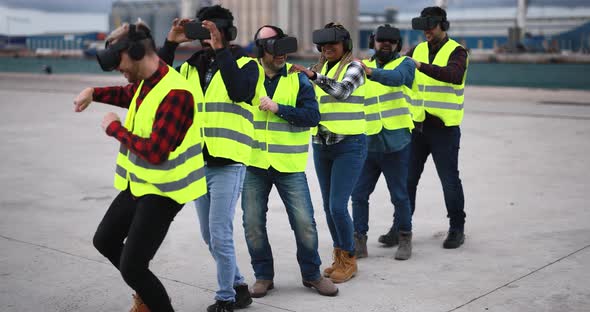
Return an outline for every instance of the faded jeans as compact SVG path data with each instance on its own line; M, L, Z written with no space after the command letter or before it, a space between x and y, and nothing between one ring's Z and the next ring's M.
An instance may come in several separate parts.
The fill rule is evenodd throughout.
M233 221L235 209L242 185L246 167L240 164L221 166L205 166L207 182L208 193L194 202L197 212L202 236L210 251L216 263L217 269L217 277L219 289L216 293L215 300L230 301L235 301L235 291L233 287L237 285L245 284L244 278L240 273L236 263L236 258L233 237Z
M271 247L269 243L266 225L267 221L268 202L269 194L274 184L285 206L291 228L294 232L297 248L297 258L303 280L312 281L320 278L319 268L321 263L318 251L318 239L313 208L305 172L287 173L281 173L272 168L268 170L252 167L248 167L244 181L242 197L243 221L244 230L252 265L256 279L261 280L273 280L274 276L273 257Z

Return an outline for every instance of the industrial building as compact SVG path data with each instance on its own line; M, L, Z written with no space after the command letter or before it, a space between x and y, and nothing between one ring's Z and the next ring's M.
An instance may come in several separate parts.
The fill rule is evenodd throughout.
M532 47L536 47L536 52L552 50L565 51L588 51L590 44L590 7L581 7L576 9L555 7L529 7L526 11L524 32L529 34L526 40ZM509 29L516 26L517 11L516 7L451 9L447 11L451 27L448 34L471 50L498 50L509 43ZM422 32L411 30L411 19L419 15L419 12L411 13L398 13L395 9L391 9L385 14L363 14L359 16L360 45L361 49L368 49L368 38L375 28L384 23L390 23L401 30L405 50L424 40Z
M260 26L267 24L277 25L293 36L297 36L301 52L312 52L315 48L311 38L313 30L321 28L327 23L332 21L341 23L351 32L354 42L358 40L358 0L247 0L182 0L178 1L168 0L133 1L114 1L109 19L111 29L115 28L123 22L131 22L139 18L143 20L151 27L157 44L162 44L174 18L179 16L194 18L195 14L199 7L219 4L231 10L235 19L234 23L238 30L238 35L234 43L246 46L252 42L254 34Z

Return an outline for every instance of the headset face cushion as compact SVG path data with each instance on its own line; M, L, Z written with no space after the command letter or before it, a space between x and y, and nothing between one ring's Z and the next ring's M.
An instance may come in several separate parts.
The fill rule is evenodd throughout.
M434 28L440 23L443 21L443 18L439 16L427 16L425 17L417 17L412 19L412 28L416 30L430 30Z
M105 49L97 52L97 60L100 66L103 71L112 71L116 69L119 65L121 60L121 56L120 54L123 50L127 49L129 44L128 40L122 40L112 44L106 43Z
M298 47L297 43L297 39L294 37L283 37L281 38L271 38L259 40L261 47L271 55L285 55L289 53L293 53L297 51Z
M314 44L321 45L325 44L330 43L342 42L351 38L347 31L341 29L335 28L327 28L325 29L321 29L313 31L312 39Z
M201 40L210 39L210 31L202 26L202 22L197 20L198 21L192 21L184 24L184 31L187 38L194 40ZM237 34L237 29L235 28L230 20L222 19L216 19L214 18L209 20L214 22L217 28L221 31L225 30L226 40L230 41L234 40Z
M400 32L398 28L392 27L387 27L381 26L379 27L378 27L375 33L375 41L382 42L386 41L395 42L399 42L401 38Z

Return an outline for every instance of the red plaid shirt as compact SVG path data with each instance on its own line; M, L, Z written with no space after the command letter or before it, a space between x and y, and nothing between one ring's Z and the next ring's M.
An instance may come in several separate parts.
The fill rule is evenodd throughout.
M162 101L157 110L150 138L142 138L130 132L118 121L111 122L106 131L109 136L113 136L135 154L153 164L160 164L168 158L169 153L179 146L193 121L194 109L194 101L190 92L183 90L171 90ZM93 100L125 108L129 108L132 99L139 85L139 81L125 86L94 88ZM137 99L137 109L141 104L144 98L167 73L170 68L161 60L157 70L150 78L145 79Z

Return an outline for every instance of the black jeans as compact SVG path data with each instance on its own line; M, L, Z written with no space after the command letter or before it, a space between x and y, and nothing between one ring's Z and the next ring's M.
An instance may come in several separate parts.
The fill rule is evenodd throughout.
M167 292L156 276L149 270L148 266L164 239L171 223L183 205L177 203L172 199L156 195L147 195L137 198L133 197L128 188L119 194L110 205L94 236L93 243L96 249L103 255L108 258L119 271L127 284L135 290L152 312L173 311Z
M416 193L419 180L424 168L424 164L431 153L434 163L443 188L444 198L450 225L450 230L459 231L463 231L466 215L464 211L464 197L462 183L459 177L458 162L458 156L461 132L459 126L447 127L436 127L425 123L423 131L412 131L412 155L410 161L408 176L408 191L413 215L416 205Z

